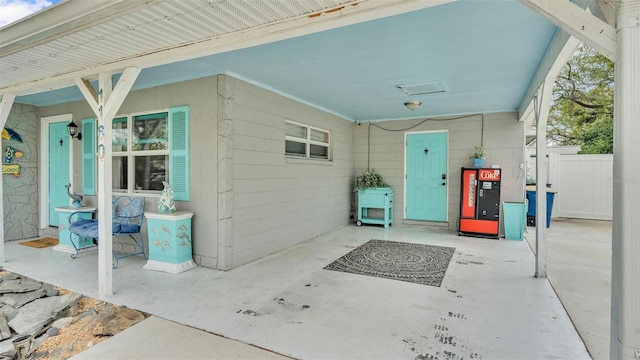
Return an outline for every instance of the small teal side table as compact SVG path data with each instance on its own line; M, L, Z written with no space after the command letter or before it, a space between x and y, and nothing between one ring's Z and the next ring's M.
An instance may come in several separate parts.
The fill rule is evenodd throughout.
M94 207L80 207L67 206L63 207L56 207L55 210L59 213L58 234L59 244L53 247L53 250L64 252L75 255L76 251L70 241L69 222L69 216L75 212L81 212L74 219L75 222L79 219L91 219L93 214L97 209ZM85 247L94 246L92 238L81 238L78 242L80 248Z
M145 212L145 218L147 219L149 259L143 268L149 270L161 271L176 274L195 268L197 265L193 260L192 254L191 221L193 213L184 211L178 211L173 213Z

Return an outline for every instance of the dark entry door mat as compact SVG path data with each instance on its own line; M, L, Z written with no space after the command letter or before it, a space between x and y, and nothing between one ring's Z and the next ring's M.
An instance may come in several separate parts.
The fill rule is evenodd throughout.
M408 243L383 240L370 240L328 265L324 269L396 280L439 287L443 279L456 248L421 244Z

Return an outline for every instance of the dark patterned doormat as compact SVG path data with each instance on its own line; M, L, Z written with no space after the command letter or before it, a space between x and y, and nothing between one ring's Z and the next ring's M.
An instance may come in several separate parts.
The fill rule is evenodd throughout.
M370 240L328 265L323 269L384 278L439 287L443 279L455 249L451 247L447 247L382 240Z

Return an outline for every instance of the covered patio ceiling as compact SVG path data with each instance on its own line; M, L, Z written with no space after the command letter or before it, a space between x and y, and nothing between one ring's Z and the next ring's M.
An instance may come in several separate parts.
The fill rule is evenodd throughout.
M517 1L401 1L347 0L287 1L207 1L201 0L105 1L103 7L77 0L69 0L26 20L0 29L0 94L17 94L16 102L44 106L84 99L75 82L80 78L96 81L99 72L112 72L116 78L125 67L135 66L143 69L133 86L135 90L218 74L228 74L353 121L375 121L430 117L484 112L522 111L529 104L539 73L548 70L545 61L562 40L558 28ZM407 101L421 101L424 105L411 112L402 104ZM398 85L416 85L405 92ZM591 3L583 1L582 8Z

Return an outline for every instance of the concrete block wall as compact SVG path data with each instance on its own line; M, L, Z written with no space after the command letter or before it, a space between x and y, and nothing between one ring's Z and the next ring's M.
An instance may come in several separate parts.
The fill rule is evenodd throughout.
M232 146L233 211L232 216L232 258L229 265L235 267L315 237L349 222L353 176L353 123L338 117L233 78L221 75L224 79L226 91L224 97L228 107L227 117L233 119ZM331 161L287 158L284 153L285 145L285 120L292 121L329 130L331 134Z
M520 167L524 162L524 124L518 121L516 112L499 113L484 114L484 127L481 114L462 117L445 119L378 122L371 126L370 154L368 154L368 140L369 124L365 122L355 127L355 154L356 174L370 168L383 175L384 179L394 188L394 224L401 225L404 215L404 137L406 132L435 131L448 131L448 222L447 226L451 229L457 229L457 222L459 214L461 167L472 167L471 155L475 146L480 146L483 137L486 156L485 166L497 165L502 168L501 201L524 201L524 169ZM389 129L384 130L374 125Z

